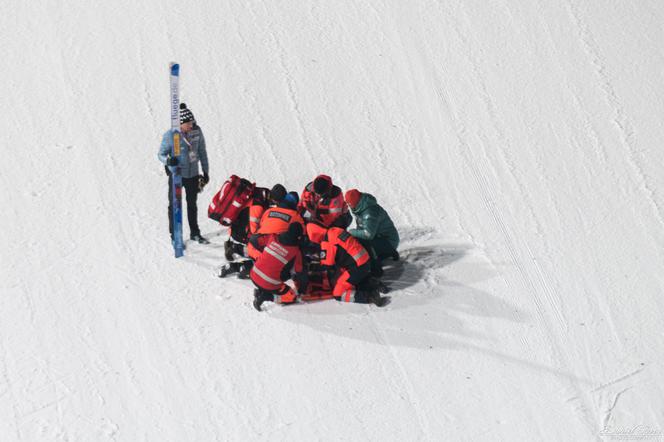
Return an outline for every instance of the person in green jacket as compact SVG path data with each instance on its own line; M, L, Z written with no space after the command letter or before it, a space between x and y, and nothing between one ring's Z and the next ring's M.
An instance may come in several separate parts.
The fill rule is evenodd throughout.
M377 202L376 198L372 194L360 192L356 189L350 189L345 194L345 199L356 221L356 227L348 230L351 235L356 238L371 252L373 272L379 277L382 273L382 261L388 257L398 261L399 257L397 250L400 240L398 232L388 214Z

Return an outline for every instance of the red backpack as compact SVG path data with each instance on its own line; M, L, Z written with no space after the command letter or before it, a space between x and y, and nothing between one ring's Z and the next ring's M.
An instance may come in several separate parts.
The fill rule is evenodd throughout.
M255 184L243 178L233 175L222 185L220 190L215 194L208 208L208 217L219 222L225 226L229 226L237 217L241 210L248 206L253 196Z

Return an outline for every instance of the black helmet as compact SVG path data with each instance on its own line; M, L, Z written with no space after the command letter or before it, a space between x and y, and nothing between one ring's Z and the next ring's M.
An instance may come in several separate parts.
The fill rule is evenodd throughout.
M270 197L274 202L278 202L282 201L284 197L285 197L287 192L285 188L282 184L275 184L270 191Z

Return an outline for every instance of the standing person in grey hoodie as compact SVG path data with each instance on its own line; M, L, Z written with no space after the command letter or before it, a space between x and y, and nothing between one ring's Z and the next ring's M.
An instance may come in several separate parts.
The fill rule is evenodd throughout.
M201 236L197 218L197 196L202 187L209 182L209 167L205 141L201 128L197 125L192 112L187 108L185 103L180 103L180 112L181 151L178 157L171 157L173 145L173 130L168 130L163 136L158 155L158 159L165 165L166 174L169 178L168 189L168 215L170 236L173 241L172 192L172 168L179 166L182 178L182 184L186 193L187 215L190 232L190 239L203 244L209 244L208 240ZM199 176L199 161L203 171L203 176Z

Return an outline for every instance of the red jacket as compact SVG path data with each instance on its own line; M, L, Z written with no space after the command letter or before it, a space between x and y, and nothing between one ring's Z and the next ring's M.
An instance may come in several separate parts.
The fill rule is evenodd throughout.
M261 205L255 204L250 206L249 211L249 221L248 226L250 235L256 233L260 225L260 220L266 208Z
M291 271L294 270L297 274L303 271L302 255L298 245L285 245L280 242L277 236L275 237L265 248L256 261L250 272L250 276L255 285L267 291L279 290L283 285L283 283L291 278Z
M340 265L345 268L363 265L370 261L370 256L368 252L362 244L348 232L340 228L334 227L327 230L326 238L321 244L321 249L326 251L325 259L321 258L321 264L326 265ZM341 259L341 254L336 251L341 248L349 258L345 263Z
M315 193L313 189L313 182L310 182L303 190L298 207L299 211L307 221L317 221L329 227L338 219L343 216L349 217L349 208L343 197L343 193L338 186L332 185L330 190L327 194L322 196Z
M268 209L262 214L260 224L256 232L259 234L267 234L282 233L287 231L291 223L297 222L304 225L302 217L298 214L296 210L279 207L273 207Z
M256 233L259 227L261 217L266 209L269 208L269 190L266 188L260 188L256 187L254 191L252 202L249 208L249 212L248 231L249 235Z
M320 244L321 251L320 256L320 264L326 266L335 266L349 273L348 282L356 286L360 282L370 273L370 255L364 246L346 230L336 227L326 229L322 226L316 223L309 223L307 226L307 232L310 240Z

